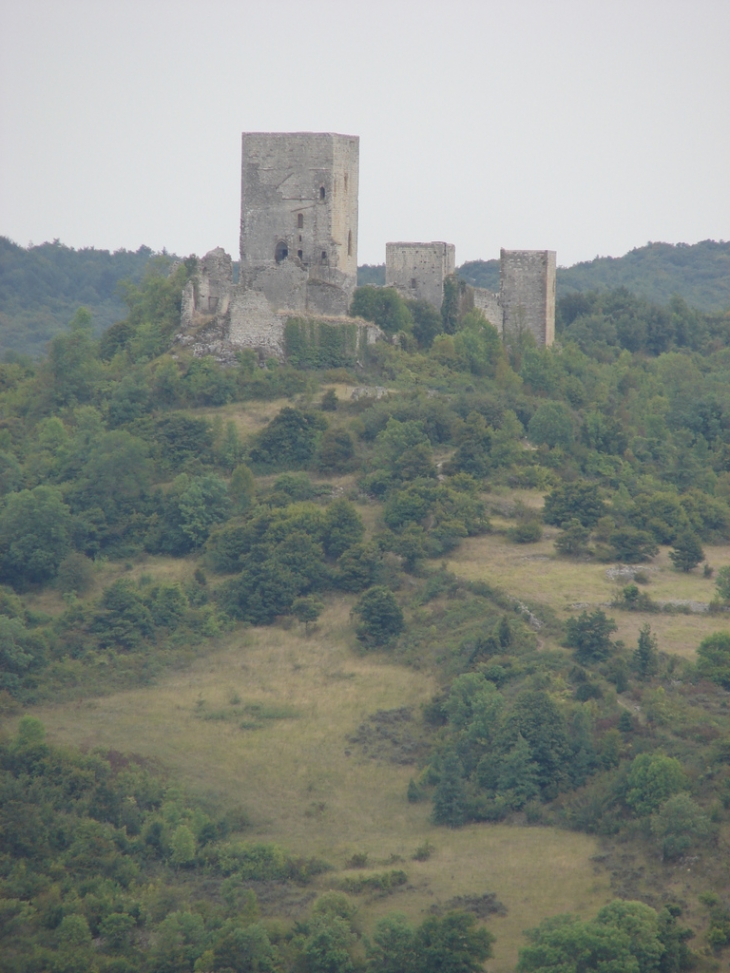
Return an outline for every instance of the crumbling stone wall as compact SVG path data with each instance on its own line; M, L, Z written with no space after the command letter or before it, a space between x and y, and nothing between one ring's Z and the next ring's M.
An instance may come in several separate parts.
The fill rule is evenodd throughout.
M500 256L500 303L502 308L505 333L527 329L532 332L539 346L550 346L554 340L555 312L556 256L554 251L502 250Z
M502 308L499 302L499 295L485 288L471 287L473 293L474 307L482 312L487 320L501 333L503 329L503 317Z
M349 309L357 278L358 193L359 173L359 141L357 137L328 133L242 133L242 181L240 235L241 282L246 289L262 292L274 310L345 315Z
M426 300L440 310L442 305L444 279L455 271L455 248L453 244L436 241L427 243L392 242L386 244L386 286L393 286L407 299Z

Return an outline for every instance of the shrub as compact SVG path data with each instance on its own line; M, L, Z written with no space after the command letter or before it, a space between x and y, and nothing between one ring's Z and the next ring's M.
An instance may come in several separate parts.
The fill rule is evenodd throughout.
M645 816L657 810L663 802L686 786L687 781L680 762L658 751L640 754L632 761L627 778L626 803L640 816Z
M562 484L545 497L543 517L547 524L563 527L577 519L583 527L592 528L605 514L605 505L599 495L597 485L584 480L577 480L573 482Z
M387 647L398 637L404 626L403 613L392 592L383 586L375 586L366 591L354 607L353 612L361 617L356 629L356 634L359 641L367 647Z
M667 800L651 818L651 830L661 846L664 859L672 860L681 857L697 842L707 839L711 833L710 821L688 793L678 793Z
M674 543L674 548L669 552L669 556L677 570L688 572L703 560L705 557L701 544L695 535L690 532L683 532L677 538Z
M507 534L508 538L516 543L535 543L541 540L542 536L542 527L538 520L533 519L523 521L508 529Z
M613 619L608 618L602 610L598 609L590 614L583 610L579 617L568 619L566 626L566 636L564 644L568 647L575 649L576 660L582 664L600 661L607 658L612 648L612 644L609 637L612 632L616 631L617 627Z
M697 652L697 669L700 674L726 689L730 691L730 634L723 632L716 632L709 636L700 643Z

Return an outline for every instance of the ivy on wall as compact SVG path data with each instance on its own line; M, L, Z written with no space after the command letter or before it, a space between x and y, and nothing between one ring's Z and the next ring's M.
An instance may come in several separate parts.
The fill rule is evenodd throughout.
M367 344L365 334L360 335L360 329L357 324L340 324L334 325L321 321L297 317L288 318L285 328L285 348L287 359L292 366L303 368L325 368L353 366L356 362L361 345L365 348Z

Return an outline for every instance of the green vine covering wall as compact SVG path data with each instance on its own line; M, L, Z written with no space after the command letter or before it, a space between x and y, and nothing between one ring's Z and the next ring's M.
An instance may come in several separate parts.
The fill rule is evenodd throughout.
M303 368L318 368L345 367L354 365L359 357L360 345L364 351L367 345L365 333L360 334L360 329L357 324L329 324L324 321L295 317L288 319L285 329L285 349L288 361L293 366Z

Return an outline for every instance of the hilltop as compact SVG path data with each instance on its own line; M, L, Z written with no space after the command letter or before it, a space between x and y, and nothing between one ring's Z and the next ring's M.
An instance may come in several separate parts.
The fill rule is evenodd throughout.
M0 354L12 351L37 357L43 354L49 340L66 326L81 305L90 309L96 335L126 315L122 282L139 283L149 265L158 262L169 266L176 258L166 253L157 254L144 245L134 251L120 250L113 252L91 248L76 250L57 241L24 248L0 236ZM676 294L692 307L708 312L721 311L730 307L730 243L706 241L694 245L653 243L618 258L604 257L557 269L558 298L572 292L605 291L622 287L657 304L665 304ZM474 286L499 291L499 260L480 260L464 263L459 269L460 276ZM385 265L363 265L358 268L358 284L385 284Z

